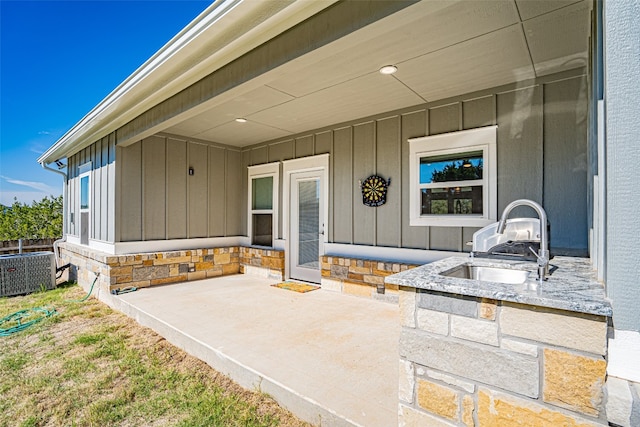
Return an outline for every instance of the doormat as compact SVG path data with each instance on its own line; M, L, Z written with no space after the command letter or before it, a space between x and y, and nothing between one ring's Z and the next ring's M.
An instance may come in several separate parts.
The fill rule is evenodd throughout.
M287 281L271 285L271 286L275 287L289 290L301 293L304 293L319 289L321 287L307 284L306 284Z

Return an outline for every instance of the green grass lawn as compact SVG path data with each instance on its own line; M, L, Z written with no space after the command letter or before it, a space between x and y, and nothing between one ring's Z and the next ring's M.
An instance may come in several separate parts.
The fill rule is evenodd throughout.
M57 313L28 329L0 339L0 426L165 426L303 426L307 425L280 407L270 397L258 392L245 390L201 361L174 347L160 336L93 298L81 303L68 301L84 297L82 289L76 285L64 285L55 290L18 297L0 298L0 318L17 311L33 307L55 308Z

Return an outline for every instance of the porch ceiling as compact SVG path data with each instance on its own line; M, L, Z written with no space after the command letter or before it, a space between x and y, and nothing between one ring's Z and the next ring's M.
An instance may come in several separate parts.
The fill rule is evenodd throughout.
M589 0L492 0L486 1L447 0L443 1L423 1L402 10L266 73L199 107L183 121L163 130L168 133L241 147L388 111L420 104L587 65L591 6ZM379 67L389 64L397 65L398 70L393 76L379 75ZM237 117L247 118L247 123L234 122Z

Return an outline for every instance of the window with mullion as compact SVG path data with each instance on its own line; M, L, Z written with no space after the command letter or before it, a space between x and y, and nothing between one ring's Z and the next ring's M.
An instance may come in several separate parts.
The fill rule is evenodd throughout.
M494 222L496 215L497 176L496 171L496 126L489 127L413 139L409 140L410 146L410 225L415 226L482 226Z
M264 246L272 246L273 236L273 177L271 176L252 178L252 207L251 211L252 219L252 244Z
M273 247L273 243L276 236L278 197L279 179L279 163L272 163L263 165L251 166L248 169L249 178L248 193L248 210L249 216L247 225L248 229L248 233L252 245Z

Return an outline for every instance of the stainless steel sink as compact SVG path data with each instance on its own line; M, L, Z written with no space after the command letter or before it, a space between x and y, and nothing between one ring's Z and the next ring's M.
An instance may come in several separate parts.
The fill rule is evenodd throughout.
M439 274L444 276L490 282L496 282L508 284L521 284L527 281L530 271L518 270L504 268L472 265L474 264L465 263Z

